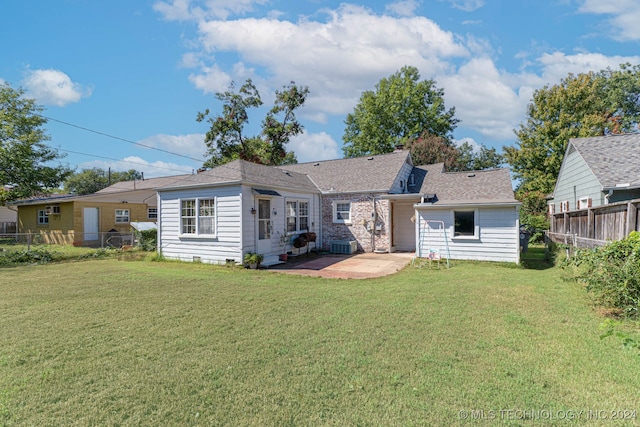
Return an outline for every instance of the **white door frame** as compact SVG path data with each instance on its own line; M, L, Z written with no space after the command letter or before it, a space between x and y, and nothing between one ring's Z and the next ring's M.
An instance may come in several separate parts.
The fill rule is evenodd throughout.
M256 217L256 252L264 255L272 251L271 237L273 232L272 205L271 207L272 201L270 198L258 198L257 201L258 211Z

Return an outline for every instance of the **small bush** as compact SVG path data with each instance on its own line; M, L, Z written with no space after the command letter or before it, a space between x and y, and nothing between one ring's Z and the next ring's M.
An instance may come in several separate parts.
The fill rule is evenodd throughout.
M37 263L42 264L50 262L56 258L59 254L57 252L44 248L35 248L30 250L25 249L14 251L3 251L0 255L0 265L27 264L33 264Z
M640 311L640 233L632 232L628 237L622 240L613 242L603 247L589 250L578 250L574 256L564 262L564 267L573 267L573 278L585 284L587 291L599 305L612 310L625 317L637 317Z
M141 248L146 251L155 251L157 247L157 229L150 229L152 230L135 231L135 238Z

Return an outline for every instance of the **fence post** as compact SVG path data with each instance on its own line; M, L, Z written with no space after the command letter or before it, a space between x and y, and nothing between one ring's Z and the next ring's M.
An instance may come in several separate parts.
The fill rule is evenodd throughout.
M631 232L636 231L637 217L637 207L630 201L627 205L627 214L625 232L625 236L628 236Z
M28 231L27 236L27 251L30 252L31 240L31 231Z

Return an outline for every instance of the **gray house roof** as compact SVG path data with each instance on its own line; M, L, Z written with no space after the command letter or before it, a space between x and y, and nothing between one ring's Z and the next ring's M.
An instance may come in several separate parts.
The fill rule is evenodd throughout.
M323 193L375 192L388 192L392 187L402 168L403 164L407 162L411 163L409 151L400 151L387 154L297 164L280 166L280 168L308 175L311 179Z
M444 163L416 167L427 172L420 189L420 194L436 194L437 200L434 205L484 204L519 203L515 198L509 170L505 168L488 170L461 172L444 172Z
M623 186L623 188L640 188L640 134L627 134L625 135L615 135L585 138L570 138L567 154L572 147L579 153L604 189L608 189Z
M306 175L276 167L261 165L242 160L236 160L199 173L194 175L188 175L183 178L168 185L157 188L163 190L207 186L211 185L234 184L242 183L247 185L258 186L284 188L301 191L317 193L318 189L310 179Z
M142 180L122 181L118 182L95 193L96 194L103 194L117 192L137 190L143 190L147 189L152 190L158 187L169 185L172 183L177 182L192 175L189 174L185 175L179 175L153 178L149 178Z

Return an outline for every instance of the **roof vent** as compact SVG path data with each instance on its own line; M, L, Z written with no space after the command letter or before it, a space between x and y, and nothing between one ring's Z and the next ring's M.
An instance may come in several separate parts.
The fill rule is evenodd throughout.
M374 160L374 157L370 157L366 160Z
M313 164L313 166L319 166L320 165L319 161L318 163Z
M287 176L291 176L291 173L288 171L285 170L283 171Z
M421 198L421 203L434 203L436 200L436 194L423 194Z
M471 173L467 175L467 177L471 178L476 176L475 173Z

